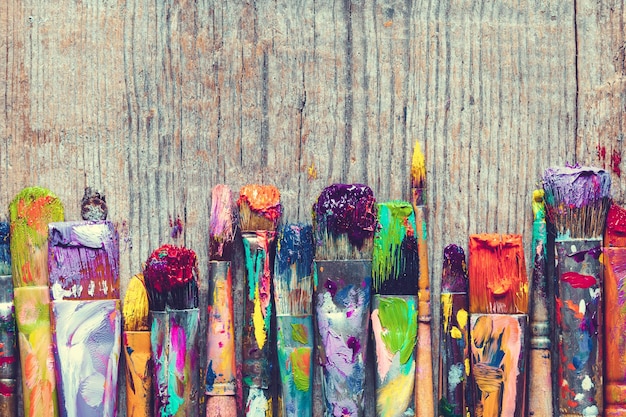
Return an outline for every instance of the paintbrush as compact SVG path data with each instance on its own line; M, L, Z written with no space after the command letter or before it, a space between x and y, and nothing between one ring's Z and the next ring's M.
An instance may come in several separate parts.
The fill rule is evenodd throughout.
M276 186L246 185L240 189L240 196L237 202L239 208L241 229L245 254L245 279L244 290L248 294L244 299L243 366L243 380L246 390L245 395L245 415L255 416L272 415L271 368L271 317L273 309L271 292L272 284L272 275L271 262L277 225L281 214L280 194Z
M372 305L371 320L376 352L376 415L382 417L397 417L415 414L414 392L415 380L415 355L418 327L417 317L418 263L418 248L414 213L411 203L400 201L392 201L378 204L378 221L380 226L376 232L374 239L372 270L373 289L375 293Z
M64 212L63 206L58 198L48 190L37 187L24 188L9 205L10 217L10 242L12 265L12 275L14 287L14 302L21 364L24 413L25 417L45 416L58 416L56 381L54 373L54 360L50 320L48 278L48 223L63 220Z
M534 218L532 240L533 255L532 288L533 296L531 300L530 312L531 328L529 367L529 390L528 397L529 415L536 416L553 416L552 389L553 383L552 374L550 312L552 308L550 301L546 271L546 260L547 232L545 216L544 190L535 190L533 194L532 209Z
M417 227L417 233L419 265L418 297L419 301L418 314L419 319L418 336L416 385L415 395L416 401L416 417L430 417L435 413L434 400L434 383L432 374L433 368L432 361L431 330L430 285L428 262L427 227L426 186L426 171L425 158L418 141L416 141L412 160L411 173L411 182L412 200Z
M117 382L119 358L121 347L120 337L121 329L119 290L119 241L117 231L111 222L104 220L92 221L54 222L49 223L48 253L49 283L51 298L52 328L57 380L60 400L59 409L61 417L113 416L117 409ZM84 386L89 386L90 390L86 391Z
M470 235L469 248L469 283L471 374L474 413L478 416L489 417L504 416L525 417L526 399L526 348L528 321L528 284L521 235L478 234Z
M181 416L193 417L198 415L199 370L197 366L199 359L198 344L199 328L198 290L198 269L196 253L192 250L181 246L165 244L154 251L146 262L143 275L146 286L150 308L151 344L153 367L154 403L154 412L161 417Z
M208 319L207 337L206 404L206 416L224 417L237 415L236 384L235 329L233 299L233 285L231 269L231 263L235 238L238 226L238 215L231 191L226 185L216 185L212 191L212 200L209 235L210 242Z
M1 348L0 353L0 417L11 417L17 415L17 382L18 370L15 321L13 297L13 286L11 274L10 241L9 224L3 218L0 222L0 344Z
M313 288L312 275L312 267L314 252L313 230L311 225L297 224L287 224L281 228L278 234L274 284L274 300L276 307L277 339L277 353L282 389L282 415L286 417L312 417L312 403L313 383L312 379L313 345L312 292Z
M470 414L468 380L470 368L469 363L468 281L466 261L463 249L459 246L452 244L444 247L441 287L441 328L439 358L439 417L460 417Z
M124 354L126 365L126 407L128 417L152 417L152 378L149 315L149 303L144 281L143 274L139 273L131 278L127 288L122 307L122 312L124 327L123 338Z
M360 184L335 184L324 188L313 207L314 230L316 243L315 260L314 298L316 315L316 340L318 352L318 360L323 372L323 394L326 416L364 416L364 393L366 386L366 356L368 341L373 240L377 224L377 205L372 191L368 186Z
M603 235L607 212L610 206L610 174L602 169L576 166L550 168L545 171L543 179L547 218L555 231L555 256L556 270L554 280L556 284L556 337L559 355L557 384L560 412L562 416L589 416L602 415L603 409L602 368L602 300L603 270L600 259Z
M626 279L626 209L617 205L613 204L609 210L607 217L603 252L605 273L604 278L604 295L605 309L604 319L605 337L604 364L605 368L604 383L604 417L610 417L626 416L626 342L623 336L626 332L626 312L623 307L626 295L625 291Z

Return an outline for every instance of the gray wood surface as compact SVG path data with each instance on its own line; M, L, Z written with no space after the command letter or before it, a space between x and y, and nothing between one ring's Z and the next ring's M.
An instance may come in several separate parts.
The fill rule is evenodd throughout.
M470 232L523 233L529 255L531 234L531 194L546 167L572 162L604 166L613 172L615 198L622 202L624 180L617 174L623 146L625 94L624 3L617 0L499 0L333 1L87 0L5 0L0 6L0 207L6 208L19 189L34 184L52 189L65 203L67 220L79 219L79 203L86 185L104 191L121 237L122 290L153 249L164 243L184 244L197 251L206 281L210 189L222 182L237 190L246 183L276 184L281 190L286 220L310 221L310 207L323 187L335 182L369 183L380 201L409 198L409 171L414 142L420 140L427 160L431 276L434 300L438 298L443 246L453 242L466 246ZM173 237L171 223L180 218L184 228L180 237Z

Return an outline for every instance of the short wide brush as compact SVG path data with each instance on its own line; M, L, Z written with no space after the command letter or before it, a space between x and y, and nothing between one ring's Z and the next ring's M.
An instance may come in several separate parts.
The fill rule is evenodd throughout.
M555 243L556 270L554 279L556 283L556 338L558 342L559 366L557 388L559 392L558 399L561 416L601 416L603 412L602 365L602 303L603 269L600 258L602 253L602 240L607 212L611 202L610 193L611 175L602 169L575 166L552 168L545 171L543 179L547 217L556 232Z
M416 235L417 231L413 209L411 203L400 201L392 201L378 204L378 221L380 225L374 237L372 276L375 295L373 301L371 316L372 328L376 351L376 401L377 417L397 417L415 414L414 394L416 363L415 355L418 326L418 297L418 249Z
M315 262L314 300L316 315L316 340L320 363L323 370L323 396L325 404L325 416L364 417L364 395L366 384L366 357L369 335L373 236L377 226L377 205L372 191L368 186L360 184L333 184L323 190L313 208L316 245Z
M528 283L521 235L478 234L470 236L469 247L469 267L471 375L474 413L478 416L489 417L507 416L514 417L525 417L526 404L527 356L525 349L528 330Z

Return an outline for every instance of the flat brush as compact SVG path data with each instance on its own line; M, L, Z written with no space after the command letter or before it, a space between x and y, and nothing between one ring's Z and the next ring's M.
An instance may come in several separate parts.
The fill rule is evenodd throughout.
M626 241L626 209L614 203L608 211L604 241L603 255L604 273L604 297L605 307L604 312L605 344L604 365L605 369L604 380L604 417L611 417L626 416L626 342L623 336L626 332L626 312L623 307L626 300Z
M401 201L392 201L378 204L378 221L380 226L375 233L372 266L372 276L375 295L373 301L371 316L372 328L376 351L376 405L377 415L383 417L396 417L415 414L414 396L415 376L415 354L418 326L417 316L418 264L418 249L415 219L412 204Z
M372 265L371 261L374 233L377 227L377 205L372 191L368 186L360 184L333 184L322 191L313 207L314 230L316 242L314 296L316 316L316 342L319 355L318 361L323 371L323 394L325 405L324 416L364 416L364 394L366 387L366 356L368 339Z
M128 417L152 417L152 380L149 313L149 303L142 273L131 277L123 302L122 311L124 327L123 342L126 367L126 408Z
M63 221L64 211L61 201L47 189L36 187L24 188L9 205L10 219L10 241L14 290L14 301L20 353L24 415L30 417L39 415L58 416L56 380L54 373L54 365L50 313L50 301L48 283L48 223Z
M18 370L18 361L16 341L16 329L13 298L13 286L11 272L10 244L9 223L2 219L0 223L0 344L1 348L0 353L0 417L12 417L18 414L17 382Z
M411 182L412 200L417 227L416 235L418 242L419 268L418 294L419 302L418 314L420 324L418 330L417 365L416 385L415 395L417 407L416 412L416 417L431 417L435 411L434 402L434 389L431 332L430 285L428 257L427 231L426 182L426 169L425 158L418 141L416 141L412 160L411 173Z
M526 406L526 346L528 327L528 283L521 235L478 234L470 235L469 250L469 274L471 375L474 413L486 417L507 416L524 417Z
M550 312L552 308L550 301L548 285L546 274L546 260L547 232L545 216L544 190L535 190L533 194L532 207L534 220L533 225L532 244L533 254L532 289L533 295L531 299L531 330L529 368L529 415L538 416L553 416L552 391L553 382L552 373Z
M206 416L225 417L237 415L236 386L235 333L233 298L233 285L231 269L231 264L234 241L238 227L238 212L230 189L225 185L215 185L212 191L212 200L209 235L210 244L209 263L207 350L207 366L205 386L207 395Z
M470 410L468 382L469 372L469 360L468 279L465 255L462 247L452 244L444 247L441 286L441 329L439 359L440 357L439 378L439 416L446 417L458 417L469 415Z
M610 192L611 179L609 173L601 169L576 166L549 168L543 175L547 219L555 231L555 254L556 337L559 355L557 388L559 410L562 416L594 416L603 414L602 363L603 321L602 302L603 268L601 264L602 240L607 213L611 203Z
M246 415L255 417L272 414L272 401L271 372L271 319L273 308L273 302L271 294L273 276L271 267L277 224L281 216L280 193L275 186L247 185L241 188L238 203L240 218L240 226L244 245L246 270L244 287L247 294L244 300L243 369L243 381L247 392L244 393L246 403L245 408Z
M150 305L152 362L153 362L154 412L161 417L181 416L193 417L198 415L199 370L197 366L199 358L198 346L199 328L198 287L198 271L197 258L194 251L185 247L166 244L155 250L148 259L143 273Z
M290 223L282 227L278 233L274 283L274 299L276 310L278 363L282 390L282 416L287 417L312 417L312 405L313 383L312 379L313 349L312 293L313 289L312 267L314 252L313 230L311 225L297 224Z

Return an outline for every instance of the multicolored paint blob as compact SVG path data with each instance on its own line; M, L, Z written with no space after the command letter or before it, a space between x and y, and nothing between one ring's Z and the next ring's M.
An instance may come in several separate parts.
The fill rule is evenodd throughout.
M602 415L603 404L602 373L602 267L597 255L601 243L601 239L590 239L560 240L555 241L556 250L557 276L558 280L556 300L557 334L559 358L559 407L561 412L585 416L595 416Z
M242 231L264 230L276 230L278 222L282 213L282 207L280 203L280 192L275 186L267 185L259 185L253 184L244 186L240 190L240 196L237 202L239 208L240 222Z
M64 300L54 300L52 306L53 328L56 364L60 394L63 400L60 407L60 415L66 417L113 417L117 415L117 387L118 367L120 352L121 318L119 310L119 300L92 300L86 301Z
M193 417L199 415L198 397L199 375L198 371L199 363L198 339L199 335L199 310L196 308L183 310L151 311L151 344L154 376L153 381L154 387L155 415L161 417Z
M312 417L312 386L313 346L312 293L313 289L312 270L314 247L312 225L286 224L278 233L276 258L275 263L274 298L276 308L278 364L280 373L282 392L282 415L286 417Z
M26 416L33 417L49 417L58 415L56 382L53 364L55 360L53 354L50 317L50 306L49 291L47 286L28 286L14 289L14 299L20 356L24 410Z
M469 360L469 354L468 283L467 270L464 250L459 246L452 244L444 248L441 288L441 309L440 364L439 405L439 415L445 417L461 417L469 414L469 391L467 381L470 373Z
M75 222L57 222L49 224L49 283L52 300L73 299L90 300L88 299L116 299L120 298L119 289L119 241L117 232L113 224L108 221L89 222L85 221Z
M314 226L316 242L316 259L371 259L371 250L372 239L377 227L377 205L372 191L367 185L359 184L334 184L325 188L321 193L313 207Z
M470 318L471 346L471 372L472 390L474 397L474 415L485 417L498 417L502 416L519 417L525 417L526 356L523 348L526 343L526 335L528 324L528 316L524 314L484 314L472 313Z
M371 261L363 260L325 261L315 260L315 269L319 284L315 289L314 294L317 327L316 340L318 345L319 361L323 370L323 392L325 404L325 417L340 416L362 417L364 413L364 399L367 344L368 340L371 280Z

